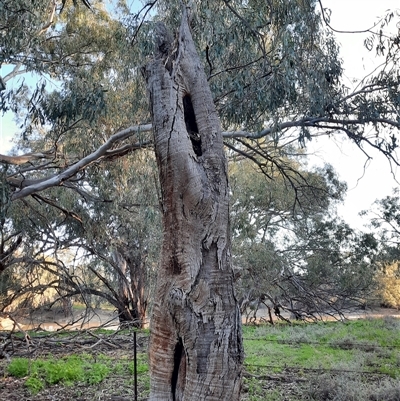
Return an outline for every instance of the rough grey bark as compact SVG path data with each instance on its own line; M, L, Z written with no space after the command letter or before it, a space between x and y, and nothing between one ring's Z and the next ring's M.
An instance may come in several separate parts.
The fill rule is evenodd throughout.
M221 127L204 71L194 45L186 16L183 16L177 42L172 46L170 36L163 25L157 25L157 43L158 55L145 69L152 111L155 147L162 191L163 217L163 240L161 261L151 322L150 357L151 381L151 401L227 400L234 401L239 399L243 353L241 333L241 319L233 288L233 275L230 252L227 165L224 154Z

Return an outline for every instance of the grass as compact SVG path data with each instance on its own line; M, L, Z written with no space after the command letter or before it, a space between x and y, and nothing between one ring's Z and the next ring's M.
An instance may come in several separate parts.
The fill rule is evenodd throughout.
M100 383L106 378L112 375L122 375L133 376L134 372L134 366L133 361L127 358L121 357L116 361L109 356L102 354L97 355L83 354L81 355L71 355L60 358L55 358L51 356L32 360L27 358L13 358L7 368L8 375L19 378L26 378L25 386L30 390L31 394L36 394L46 387L57 384L61 384L65 386L71 386L77 383L84 383L88 385L95 385ZM146 354L139 354L137 366L138 375L147 375L148 369Z
M314 401L362 401L366 400L377 401L400 401L400 319L368 319L347 322L301 323L292 325L284 324L273 326L249 326L244 328L245 368L245 393L243 399L254 401L269 400L280 401L284 400L297 401L303 400ZM268 387L270 380L281 381L280 385Z
M243 328L245 355L244 389L242 399L248 401L365 401L400 401L400 319L369 319L346 322L304 323L290 325L286 324L277 325L247 326ZM113 391L118 390L123 395L133 387L133 363L132 354L111 351L103 354L93 354L67 355L62 357L48 356L35 359L21 358L13 358L7 367L6 375L22 379L30 394L37 394L56 385L70 388L78 383L80 388L86 389L104 385L109 380L113 380ZM146 351L138 354L138 382L143 394L149 394L149 377ZM116 388L115 379L120 383Z
M265 372L272 372L283 371L287 366L299 369L314 369L349 370L354 369L360 372L388 374L392 377L400 377L400 366L399 362L400 354L400 321L395 324L390 321L376 319L345 322L331 322L308 324L248 327L244 327L244 345L246 354L245 365L249 371L259 370L264 367Z

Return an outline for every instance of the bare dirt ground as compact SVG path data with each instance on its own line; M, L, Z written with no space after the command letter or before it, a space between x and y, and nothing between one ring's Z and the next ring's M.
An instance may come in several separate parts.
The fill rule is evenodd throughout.
M112 329L116 329L119 325L117 311L94 308L83 310L72 310L72 313L66 313L59 308L49 310L38 310L31 313L20 311L5 318L0 318L0 330L10 331L15 330L25 330L23 331L38 329L46 331L57 331L65 329L70 330L77 330L101 327Z
M359 310L347 313L345 313L345 319L353 320L355 319L376 318L389 317L400 318L400 310L392 308L370 308L363 310ZM268 309L264 306L258 309L255 314L252 310L247 310L247 317L245 313L242 317L243 324L248 324L269 323ZM322 319L326 321L332 320L340 320L339 317L335 318L331 316L327 315ZM290 314L286 312L282 312L282 316L287 319L290 319ZM280 321L272 312L272 317L274 322Z
M117 310L109 310L97 308L93 308L85 310L74 309L71 314L67 314L60 308L54 308L50 310L37 310L32 312L21 310L14 314L9 318L0 317L0 331L29 330L37 329L46 331L77 330L102 327L112 330L116 330L119 325ZM372 308L364 310L360 310L345 314L346 319L357 319L368 318L391 317L400 318L400 309L388 308ZM257 311L254 320L254 311L248 311L248 316L252 318L250 322L246 322L246 316L243 315L243 323L264 323L269 320L267 309L261 306ZM281 313L288 319L290 314ZM272 314L274 321L278 321L278 318ZM148 327L148 322L146 322L144 327ZM325 320L330 320L328 315Z
M24 331L36 329L38 328L45 331L73 330L77 330L101 327L107 328L111 330L116 330L119 324L117 311L113 310L108 310L96 308L85 310L73 310L71 314L65 314L63 310L56 308L51 310L40 310L30 313L22 311L18 314L12 316L12 319L8 318L0 318L0 331L24 330ZM400 318L400 310L391 308L374 308L376 309L359 310L345 315L347 319L371 318L386 317L390 316ZM265 307L258 310L254 319L254 312L249 310L249 315L250 319L246 322L246 317L243 315L243 323L259 323L269 321L267 310ZM274 322L279 320L273 315ZM327 315L326 320L331 320ZM289 315L283 315L289 319ZM148 326L147 322L144 327Z

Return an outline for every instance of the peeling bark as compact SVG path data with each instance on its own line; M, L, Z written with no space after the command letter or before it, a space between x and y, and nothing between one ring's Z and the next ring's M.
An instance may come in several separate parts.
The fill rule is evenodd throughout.
M163 211L163 240L161 261L151 322L150 357L151 381L151 401L227 400L234 401L239 399L243 355L240 314L233 288L233 272L231 264L229 228L229 191L227 177L227 165L223 148L223 139L219 120L205 74L192 39L186 16L184 15L175 49L171 43L170 36L162 25L158 26L158 55L145 69L152 110L154 141L162 191Z

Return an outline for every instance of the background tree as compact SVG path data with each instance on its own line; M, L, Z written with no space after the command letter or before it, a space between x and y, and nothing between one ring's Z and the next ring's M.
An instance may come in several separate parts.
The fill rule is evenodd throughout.
M57 276L63 291L62 299L70 299L79 296L83 297L83 302L89 306L95 305L88 300L100 298L110 303L118 310L121 322L131 320L141 326L146 320L147 309L150 302L149 297L153 287L154 270L157 263L160 238L158 203L151 157L142 154L137 156L129 156L111 163L87 169L84 180L86 186L92 188L91 194L54 188L49 197L37 194L23 201L24 209L15 207L9 214L7 219L17 232L21 232L22 244L14 253L20 256L9 260L8 267L25 265L27 270L32 266L46 268L43 263L49 253L56 255L68 249L77 256L70 263L85 267L91 274L73 273L66 269L63 263L55 263L50 267L52 274ZM25 288L24 293L29 289L32 294L43 291L40 286L33 285Z
M357 233L336 216L335 205L341 200L346 188L337 178L329 165L323 170L311 172L304 170L288 159L284 162L292 165L294 178L300 175L308 185L297 187L295 192L276 171L272 182L266 185L267 178L259 174L249 160L245 159L234 164L231 169L233 248L234 259L240 278L238 285L238 293L242 295L242 308L264 304L268 308L271 322L273 312L282 319L281 311L287 310L296 318L319 318L327 314L341 318L345 312L361 305L370 295L374 287L375 262L377 250L377 243L372 235Z
M399 290L400 292L399 269L398 262L400 258L399 251L400 219L400 199L397 187L391 196L386 196L385 198L376 200L372 209L368 211L363 211L362 214L369 218L372 228L378 231L378 235L380 247L379 262L379 268L376 273L376 278L378 286L377 291L377 297L382 306L399 308L400 303Z
M36 62L31 69L44 78L31 93L29 87L23 83L15 89L11 88L4 96L4 107L15 107L15 111L22 110L29 102L30 112L22 122L23 134L19 146L21 151L41 149L39 153L31 156L41 164L30 177L36 182L41 182L43 176L74 163L89 152L96 149L101 139L91 135L95 124L101 126L102 138L106 137L113 127L130 124L133 111L129 114L127 104L134 104L135 96L141 97L136 89L142 80L138 80L136 74L129 74L129 63L125 58L126 29L106 11L102 4L93 2L91 10L60 3L53 3L58 7L64 6L63 13L52 15L52 23L47 26L42 39L37 41L38 52L23 56L29 58L47 57L46 62ZM87 296L91 294L103 295L117 307L122 316L137 319L139 314L142 321L148 304L147 279L153 266L153 250L157 248L157 239L147 231L138 229L142 224L143 219L132 217L140 209L158 208L158 201L155 197L154 173L145 174L147 156L143 154L136 163L140 173L136 175L136 183L130 171L132 158L105 166L93 165L71 182L63 184L67 191L50 190L43 196L39 195L23 201L25 215L18 214L18 207L13 208L16 213L9 213L8 227L18 226L26 234L25 241L31 243L46 238L46 252L55 252L70 247L83 249L91 261L88 265L99 275L94 256L99 264L106 264L106 272L114 271L115 283L108 289L100 285L111 281L112 276L97 278L96 283L87 283L86 288L65 275L64 269L58 271L63 280L65 296L71 296L79 291ZM24 166L18 171L9 169L8 184L17 185L32 168ZM20 11L19 6L26 6L25 13L29 14L34 4L6 4L7 15L12 23ZM122 148L111 151L106 155L109 160L146 145L142 143L137 146L127 143ZM15 242L9 231L6 237L9 244L6 251L9 256L21 241L17 230ZM27 72L23 59L4 79L5 83L17 73ZM4 63L15 63L14 59L4 54ZM121 266L125 268L128 260L127 276L122 275ZM122 75L125 91L119 91ZM145 190L146 178L148 188L153 182L153 190ZM157 217L156 211L144 215ZM4 196L5 208L10 197ZM25 220L30 214L35 222ZM122 103L127 114L121 114ZM47 17L43 8L42 20ZM152 267L146 270L146 262ZM9 191L9 187L5 185L4 191ZM40 19L35 24L43 24Z
M396 87L397 68L396 37L390 38L392 45L386 62L388 68L371 75L352 91L341 84L342 68L337 56L339 50L327 24L327 13L314 1L249 2L244 5L240 2L193 3L196 9L194 20L194 38L207 71L215 103L224 125L226 145L250 157L255 151L269 161L267 144L270 140L284 144L298 139L302 141L315 135L345 133L367 152L365 144L380 149L390 158L397 142L393 140L398 125L397 121L398 105L395 97L391 95ZM97 31L90 32L91 25L85 18L104 17L108 14L98 11L97 3L93 2L92 13L82 6L78 11L72 7L68 18L77 13L84 22L72 37L94 40L99 36L108 49L93 48L93 57L72 63L71 67L80 71L81 79L72 84L64 91L73 101L64 100L65 110L58 121L47 122L54 126L61 124L64 133L70 125L74 127L73 134L78 137L77 115L89 119L84 131L87 139L93 137L95 150L103 142L102 149L92 155L94 159L103 159L111 154L107 150L129 137L135 136L138 130L125 122L110 129L107 141L99 141L94 111L104 110L104 99L110 95L110 80L119 87L112 94L122 93L119 88L132 84L131 101L119 103L124 111L129 103L132 107L130 115L135 116L135 122L148 122L148 115L144 104L143 83L138 77L138 70L145 57L151 53L152 46L147 34L152 31L152 23L146 20L150 10L157 11L153 19L163 19L170 27L176 26L179 4L159 0L145 5L140 13L129 18L126 7L118 8L117 18L101 25L98 32L113 32L113 35L98 35ZM75 168L64 170L72 163L72 159L57 169L63 173L41 183L24 181L23 188L14 198L25 196L34 191L65 182L76 174L88 161L83 161ZM109 66L112 61L112 73L100 80L95 68L88 65ZM47 119L41 96L36 96L34 104L40 115ZM7 92L4 104L24 104L12 99L14 94ZM379 134L363 129L370 123L377 127ZM130 146L126 143L113 152L114 156ZM117 59L124 72L116 75ZM86 55L91 54L92 48L84 43ZM130 145L131 150L141 146L140 142ZM74 53L68 59L74 60L75 55L83 57L80 52ZM65 24L71 33L74 25ZM119 133L121 126L126 129ZM110 133L118 133L110 138Z
M382 306L390 307L400 309L400 271L398 262L396 261L390 263L387 262L383 264L377 274L376 278L378 283L377 294Z

